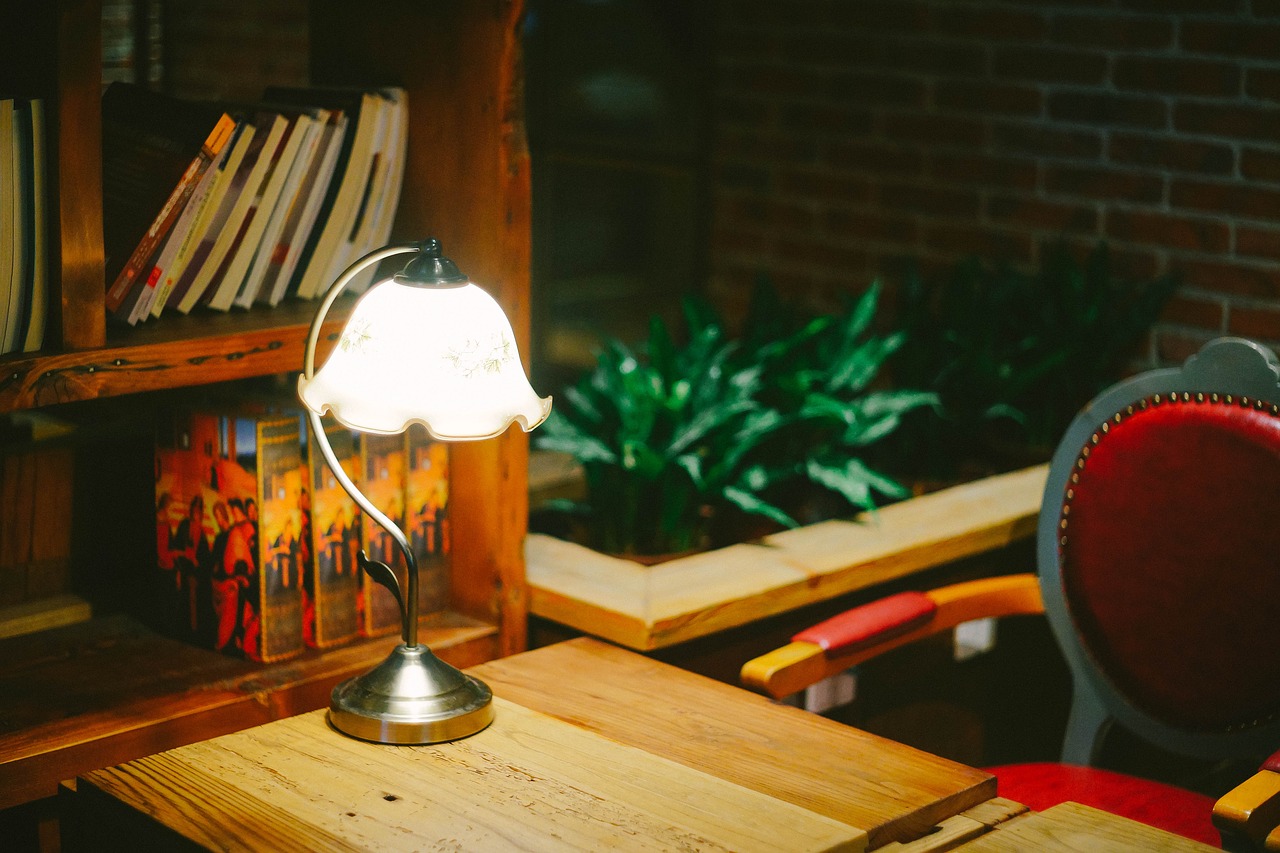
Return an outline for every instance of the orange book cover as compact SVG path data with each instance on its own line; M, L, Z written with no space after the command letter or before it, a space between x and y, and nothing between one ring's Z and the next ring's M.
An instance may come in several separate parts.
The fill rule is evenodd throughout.
M215 412L180 411L163 420L156 440L157 556L153 587L158 627L171 634L212 649L264 662L289 658L302 651L302 521L301 496L304 481L297 416L244 416Z
M347 642L359 635L357 603L362 578L357 559L361 543L361 510L340 484L324 458L313 435L308 438L309 492L304 499L306 523L312 545L305 577L303 616L304 638L309 646L324 648ZM329 419L325 423L326 437L343 470L353 481L358 482L361 468L356 437L351 430Z
M449 449L447 443L433 440L421 425L415 424L405 433L408 463L406 477L406 534L418 565L420 577L418 603L419 616L426 615L446 608L449 601L449 563L450 545L448 507L449 485Z
M361 433L362 479L358 484L369 501L403 530L404 525L406 454L404 434L384 435ZM401 617L399 608L391 592L362 572L359 602L362 635L367 636L381 636L401 631ZM389 533L366 513L362 517L363 548L370 558L388 565L399 579L402 594L407 594L407 569L401 550Z

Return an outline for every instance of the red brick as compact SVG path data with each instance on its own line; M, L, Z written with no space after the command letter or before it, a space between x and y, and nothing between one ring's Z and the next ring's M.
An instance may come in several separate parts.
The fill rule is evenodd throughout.
M1219 220L1199 219L1148 211L1110 209L1106 218L1106 234L1111 238L1132 242L1154 244L1176 249L1220 253L1229 248L1230 232L1227 224Z
M976 254L989 261L1002 261L1022 265L1027 264L1032 260L1034 248L1033 240L1028 234L977 225L945 223L926 223L922 240L925 246L963 256Z
M871 197L871 184L865 177L845 174L828 170L819 170L786 167L778 169L777 188L780 195L807 200L832 200L844 203L868 201Z
M1170 203L1171 207L1203 210L1238 216L1266 219L1273 219L1280 215L1280 189L1268 188L1249 183L1214 183L1186 180L1174 180L1170 190Z
M1117 131L1111 135L1108 149L1109 159L1114 163L1151 167L1163 167L1178 171L1212 174L1228 174L1234 171L1234 152L1229 145L1219 143L1184 139L1169 135L1142 134Z
M824 231L832 235L879 243L910 245L919 240L920 228L914 218L894 215L878 211L856 210L841 208L826 210L822 217Z
M1167 108L1164 101L1156 98L1113 94L1097 91L1058 91L1050 94L1048 101L1048 114L1054 119L1117 127L1137 127L1162 128L1167 125Z
M1055 14L1051 24L1050 37L1055 42L1081 45L1096 49L1146 50L1166 48L1173 44L1173 18L1134 17L1106 14L1075 14L1075 9L1064 9L1062 14Z
M1276 46L1280 41L1280 25L1237 18L1230 20L1201 20L1190 18L1181 22L1180 44L1187 50L1194 52L1266 60L1274 60L1276 56Z
M992 126L992 142L995 149L1004 152L1043 156L1093 159L1102 155L1102 135L1096 131L1061 128L1041 123L995 122Z
M792 64L754 62L735 65L723 70L723 85L735 90L749 92L755 97L809 96L815 93L828 91L831 84L831 75L825 72Z
M957 36L975 37L986 41L1040 41L1047 30L1045 17L1030 8L1015 8L972 5L966 6L951 4L942 6L936 10L937 27L941 31Z
M1059 203L1033 197L1006 195L993 195L987 199L986 210L987 216L1002 222L1012 222L1022 227L1057 232L1096 233L1099 217L1097 208L1090 206Z
M1280 67L1251 67L1246 70L1246 78L1245 90L1247 95L1254 98L1263 99L1275 102L1280 100Z
M876 174L908 175L920 173L923 168L924 159L920 151L897 144L856 139L843 138L831 141L824 146L821 160L832 167Z
M1195 327L1211 331L1223 330L1225 321L1224 300L1220 297L1203 294L1188 294L1179 289L1165 305L1159 318L1161 322Z
M928 173L934 179L940 182L970 185L988 185L1011 190L1018 189L1029 190L1034 189L1037 179L1037 168L1034 161L1027 159L1017 159L973 153L940 151L931 157Z
M1280 266L1272 265L1247 264L1224 259L1184 259L1178 263L1178 268L1184 273L1185 287L1221 293L1264 299L1280 299Z
M979 209L979 197L976 192L957 189L947 189L934 186L903 184L886 184L878 188L877 202L883 207L893 210L932 215L970 217L976 216Z
M935 85L935 101L938 106L946 110L980 113L987 116L998 115L1020 115L1037 116L1042 112L1043 100L1039 90L1031 86L954 79L937 81Z
M1118 246L1109 246L1110 267L1114 275L1142 280L1150 279L1168 273L1168 266L1163 252L1154 251L1150 248ZM1083 258L1085 252L1093 248L1092 246L1082 246L1080 254Z
M996 77L1050 83L1099 84L1105 81L1107 70L1107 56L1100 52L1038 46L1001 47L997 46L993 60L993 69Z
M713 163L712 174L714 183L719 190L731 192L737 190L765 192L771 187L771 177L768 168L757 166L748 166L736 163Z
M1266 228L1240 224L1236 225L1236 254L1249 257L1276 261L1280 261L1280 228Z
M819 147L816 140L809 136L782 134L769 131L749 130L721 127L717 129L714 155L717 160L732 160L740 162L763 164L780 161L795 162L812 162L817 159Z
M793 16L798 17L801 22L816 26L860 29L878 33L903 32L915 32L934 29L934 11L931 6L909 0L861 0L855 3L835 2L787 4Z
M930 114L890 113L882 116L883 135L901 142L914 142L929 145L944 144L950 146L961 146L976 147L984 144L987 137L986 123L970 117L945 116Z
M805 205L783 201L772 196L762 197L739 198L719 201L716 208L716 218L719 223L732 226L762 227L771 230L812 228L817 220L813 211Z
M925 104L927 88L922 78L894 74L859 71L848 71L833 74L822 91L833 99L844 103L859 104L888 105L911 108L922 108Z
M819 104L788 102L781 106L781 121L783 125L792 129L845 134L849 133L862 134L870 132L873 126L872 114L867 109L833 104Z
M942 75L962 74L967 75L979 75L985 73L987 65L985 46L978 44L959 44L947 40L905 39L896 43L886 43L882 46L886 53L887 66L903 70L910 70Z
M775 128L778 124L777 116L779 111L776 102L756 97L748 93L721 93L716 96L714 106L717 129L740 127L756 128L760 127Z
M1244 148L1241 153L1241 175L1248 180L1280 182L1280 153L1272 149Z
M1173 116L1174 126L1180 132L1207 134L1236 138L1274 141L1280 137L1280 111L1271 106L1257 107L1236 103L1183 102L1176 105Z
M1164 189L1163 179L1156 175L1132 170L1120 170L1086 166L1053 165L1045 167L1044 188L1051 193L1072 196L1080 196L1105 200L1120 199L1131 202L1154 203L1162 200Z
M1124 4L1129 8L1138 11L1170 15L1178 14L1201 15L1222 15L1235 14L1243 11L1244 0L1126 0Z
M1280 308L1275 306L1237 305L1232 304L1229 309L1226 333L1252 339L1275 347L1280 338Z
M1121 56L1115 60L1112 79L1118 88L1191 96L1220 97L1237 96L1240 91L1242 71L1238 65L1229 62L1146 56Z
M799 265L811 269L843 269L866 266L867 254L862 247L836 244L813 238L791 237L783 237L778 240L778 256L785 259L788 263Z

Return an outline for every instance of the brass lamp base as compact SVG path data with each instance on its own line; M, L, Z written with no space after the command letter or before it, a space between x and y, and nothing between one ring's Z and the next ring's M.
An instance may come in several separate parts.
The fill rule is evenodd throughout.
M492 694L487 685L439 659L424 645L407 646L400 643L383 662L365 674L342 682L332 691L329 716L332 725L345 734L372 742L403 745L436 743L464 738L482 730L493 720Z

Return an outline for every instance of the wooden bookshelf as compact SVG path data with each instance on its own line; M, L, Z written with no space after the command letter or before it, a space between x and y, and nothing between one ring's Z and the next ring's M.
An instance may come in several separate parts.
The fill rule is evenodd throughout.
M301 371L306 332L318 303L294 303L273 309L167 316L132 330L106 325L101 195L101 0L49 0L39 3L9 3L0 8L0 87L50 104L53 313L44 351L0 358L0 415L69 403L92 407L113 396L146 407L158 392ZM406 174L392 241L439 237L448 256L503 304L526 356L529 336L530 195L528 158L520 99L519 27L523 3L478 4L467 0L373 0L359 4L312 3L308 9L313 84L400 85L409 93L410 122ZM51 794L58 778L323 705L333 684L382 660L393 640L372 640L269 667L238 661L165 639L118 614L100 613L86 622L0 642L0 677L7 687L0 699L0 809ZM451 459L452 576L450 605L425 636L442 657L464 666L524 649L526 613L522 545L527 516L527 438L515 430L495 440L457 445ZM335 334L349 303L329 314L329 336ZM78 459L80 470L97 462Z

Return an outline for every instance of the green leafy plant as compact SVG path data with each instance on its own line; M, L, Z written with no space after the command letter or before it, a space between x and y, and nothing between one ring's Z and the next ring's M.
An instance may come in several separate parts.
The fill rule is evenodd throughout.
M904 282L899 324L912 342L898 353L891 366L895 381L937 391L942 403L937 415L915 415L883 450L898 454L897 462L881 462L902 473L953 476L963 461L981 459L987 467L1007 467L1048 451L1081 406L1123 375L1125 364L1177 286L1179 278L1171 273L1144 281L1115 273L1107 244L1101 242L1081 262L1063 245L1046 248L1039 269L1024 273L1007 264L989 264L970 256L941 277L926 280L913 271Z
M741 336L731 337L722 319L706 304L690 298L684 305L685 336L679 344L661 319L652 318L647 346L636 350L615 339L606 341L593 368L568 389L535 440L538 447L569 453L583 465L588 492L584 502L561 505L581 520L591 546L618 553L665 553L705 546L712 521L736 514L758 516L785 527L797 525L795 508L807 485L829 491L857 508L873 508L876 496L902 497L904 487L858 460L857 452L893 431L903 413L937 401L932 393L870 389L884 361L902 344L902 335L876 336L870 330L880 294L874 285L841 316L804 317L782 309L772 288L763 282L756 288L749 321Z

